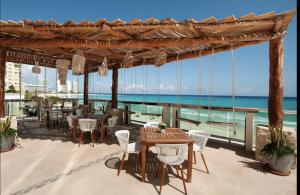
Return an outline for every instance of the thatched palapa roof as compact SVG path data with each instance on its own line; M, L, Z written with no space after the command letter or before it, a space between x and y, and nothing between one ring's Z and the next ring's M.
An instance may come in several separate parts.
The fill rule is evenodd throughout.
M143 21L136 19L126 22L119 19L110 22L103 19L94 22L84 21L77 23L70 20L60 24L52 20L47 21L39 20L35 21L25 20L20 22L12 21L0 21L0 47L7 48L6 61L29 64L33 64L37 60L41 66L55 67L55 61L60 58L71 60L74 53L78 48L83 50L86 58L86 64L90 72L96 70L106 56L109 68L116 66L120 66L127 52L131 51L134 58L133 66L137 66L145 64L153 64L157 55L161 51L167 52L167 62L197 57L211 54L213 47L215 53L246 46L268 41L284 35L288 26L297 10L293 10L279 14L272 12L256 16L255 14L251 13L239 18L231 16L218 20L214 16L200 21L193 19L189 19L179 22L171 18L160 20L152 18Z

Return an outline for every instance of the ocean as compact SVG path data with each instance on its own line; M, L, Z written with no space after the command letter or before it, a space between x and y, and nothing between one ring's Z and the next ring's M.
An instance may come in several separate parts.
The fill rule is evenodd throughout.
M210 106L231 107L233 106L233 100L231 96L215 96L211 97L207 96L187 95L160 95L152 94L148 95L140 94L118 94L118 100L132 101L143 102L151 102L183 104L200 105L205 105L209 106L209 98L211 98ZM254 115L254 126L259 123L268 124L268 118L267 114L268 104L268 97L252 96L235 96L234 103L235 107L248 108L257 108L262 110ZM284 125L296 129L297 125L297 97L285 97L283 105L285 114L284 119ZM196 119L200 117L202 122L207 120L208 114L207 110L202 110L198 111L190 109L182 109L182 116L192 119ZM227 113L223 112L212 111L212 115L214 116L213 120L232 120L232 112ZM111 100L111 94L90 94L89 97L91 99L102 99ZM132 107L133 111L138 112L142 112L145 110L144 105L134 105ZM236 113L235 119L243 123L245 118L244 113ZM152 105L152 112L155 112L157 108ZM148 111L151 112L151 106L149 106Z

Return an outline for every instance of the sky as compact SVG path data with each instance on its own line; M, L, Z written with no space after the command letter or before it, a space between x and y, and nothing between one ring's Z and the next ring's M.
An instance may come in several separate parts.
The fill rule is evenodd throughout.
M230 51L216 54L215 56L206 56L201 59L197 58L165 64L158 70L153 66L144 66L119 71L119 92L156 94L159 90L160 94L186 94L207 95L211 94L218 95L233 95L232 78L234 78L235 87L234 94L244 96L268 96L269 70L269 43L265 42L257 45L241 48L234 51L235 69L233 77L232 70L232 57ZM96 21L101 18L111 21L119 18L125 21L129 21L134 18L146 19L152 17L160 19L171 17L178 21L190 18L198 20L213 16L219 19L232 15L240 17L252 12L258 15L272 11L280 13L297 8L296 0L214 0L153 0L149 1L135 0L128 1L116 0L105 1L93 0L76 1L72 0L53 0L49 1L33 0L0 0L1 4L0 20L11 20L20 21L25 19L38 20L47 20L52 19L61 23L70 19L78 22L83 20ZM284 96L296 97L297 92L297 57L296 53L297 39L297 18L294 17L288 28L284 45ZM94 93L111 92L111 70L106 77L101 77L96 74L90 74L89 92ZM36 80L31 71L31 66L23 65L25 83L35 84ZM47 68L46 78L51 89L55 89L56 70ZM82 76L73 76L69 70L68 79L78 81L82 92L83 80ZM45 78L44 74L40 74L39 79ZM210 70L214 64L215 71ZM159 72L159 84L157 78ZM214 79L209 78L212 74Z

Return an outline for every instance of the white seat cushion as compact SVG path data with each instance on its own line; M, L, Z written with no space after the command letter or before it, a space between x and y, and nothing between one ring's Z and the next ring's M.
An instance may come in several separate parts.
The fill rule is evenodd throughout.
M127 152L130 153L138 153L140 149L140 144L137 142L133 142L135 143L129 143L127 147Z
M200 152L198 151L202 151L202 148L198 145L194 143L193 146L193 151Z

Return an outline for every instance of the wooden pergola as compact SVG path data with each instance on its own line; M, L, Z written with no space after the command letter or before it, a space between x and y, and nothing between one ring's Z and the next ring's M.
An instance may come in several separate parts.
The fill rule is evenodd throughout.
M159 52L164 51L167 55L166 62L188 59L211 54L213 50L216 53L269 41L270 74L269 81L269 124L274 126L283 127L283 83L282 78L283 56L283 39L289 24L296 13L296 9L284 13L278 14L271 12L256 16L255 14L251 13L239 18L231 16L218 20L213 16L200 21L189 19L179 22L171 18L160 20L152 18L143 21L136 19L126 22L119 19L110 22L102 19L95 22L83 21L77 23L70 20L60 24L52 20L47 21L39 20L35 21L25 20L20 22L12 21L0 21L0 117L4 117L4 86L5 62L14 62L26 64L33 64L37 61L42 66L56 68L56 59L65 59L70 60L77 49L83 50L86 61L84 76L84 104L88 103L88 73L97 71L105 56L108 62L108 68L113 70L112 95L112 107L117 108L118 71L127 52L131 51L134 57L134 62L132 66L136 66L154 64L155 59Z

